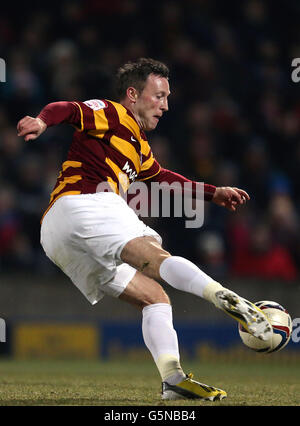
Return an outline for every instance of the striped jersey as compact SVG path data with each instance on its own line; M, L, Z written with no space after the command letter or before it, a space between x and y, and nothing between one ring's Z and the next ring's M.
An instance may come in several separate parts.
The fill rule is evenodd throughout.
M140 128L132 113L122 104L108 100L101 100L95 99L83 102L56 102L46 105L38 116L46 123L47 127L62 123L69 123L75 127L73 139L68 152L67 159L63 164L50 198L49 205L44 215L57 199L65 195L74 195L99 192L104 187L100 184L107 183L106 187L118 194L122 191L125 193L132 182L136 180L141 181L155 180L159 182L192 182L194 191L198 183L190 180L172 171L162 168L154 157L145 134ZM214 185L204 184L204 199L210 202L216 189Z

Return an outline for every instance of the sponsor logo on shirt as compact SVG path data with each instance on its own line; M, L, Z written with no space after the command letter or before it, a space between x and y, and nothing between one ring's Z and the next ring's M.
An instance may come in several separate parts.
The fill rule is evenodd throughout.
M129 177L130 181L134 181L137 177L138 176L136 172L131 169L128 163L128 161L126 161L126 163L123 168L122 170L126 171L125 172Z
M92 100L85 101L84 104L88 106L90 108L96 111L102 109L106 108L109 105L104 101L96 99L92 99Z

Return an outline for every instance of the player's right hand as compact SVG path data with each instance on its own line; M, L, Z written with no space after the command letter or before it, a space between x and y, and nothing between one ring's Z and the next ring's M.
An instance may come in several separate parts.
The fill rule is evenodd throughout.
M33 140L37 138L45 131L47 127L46 123L39 118L35 118L28 116L26 116L20 120L17 125L17 135L23 137L25 141Z

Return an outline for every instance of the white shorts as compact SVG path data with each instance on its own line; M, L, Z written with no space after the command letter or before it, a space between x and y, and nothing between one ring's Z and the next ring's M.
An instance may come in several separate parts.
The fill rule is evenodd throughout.
M120 257L121 251L128 241L141 236L154 236L160 244L162 238L153 230L142 222L135 213L119 195L109 192L101 192L93 194L67 195L57 200L44 217L41 228L41 244L47 256L65 273L92 304L96 303L107 294L117 298L124 290L136 272L134 268L123 262Z

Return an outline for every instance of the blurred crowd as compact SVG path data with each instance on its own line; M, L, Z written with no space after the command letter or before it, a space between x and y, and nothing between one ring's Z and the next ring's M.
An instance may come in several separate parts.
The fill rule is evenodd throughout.
M154 154L163 167L176 171L192 179L220 186L237 186L249 192L251 201L234 214L206 202L204 226L199 229L185 229L183 219L147 219L163 237L165 248L175 254L188 257L216 279L239 277L293 281L298 280L300 267L300 85L291 81L291 59L300 56L300 38L298 27L300 4L298 0L272 2L264 0L227 1L207 0L162 1L147 2L135 0L85 1L65 1L45 3L20 2L17 15L14 4L4 6L0 18L0 57L6 60L6 82L0 83L0 273L23 270L39 273L57 273L42 251L39 241L40 219L70 144L73 129L66 125L49 128L38 140L27 144L16 135L16 123L25 115L36 116L46 103L62 100L114 99L113 74L123 62L141 57L152 57L166 62L170 69L170 89L169 112L165 114L156 131L148 135Z

